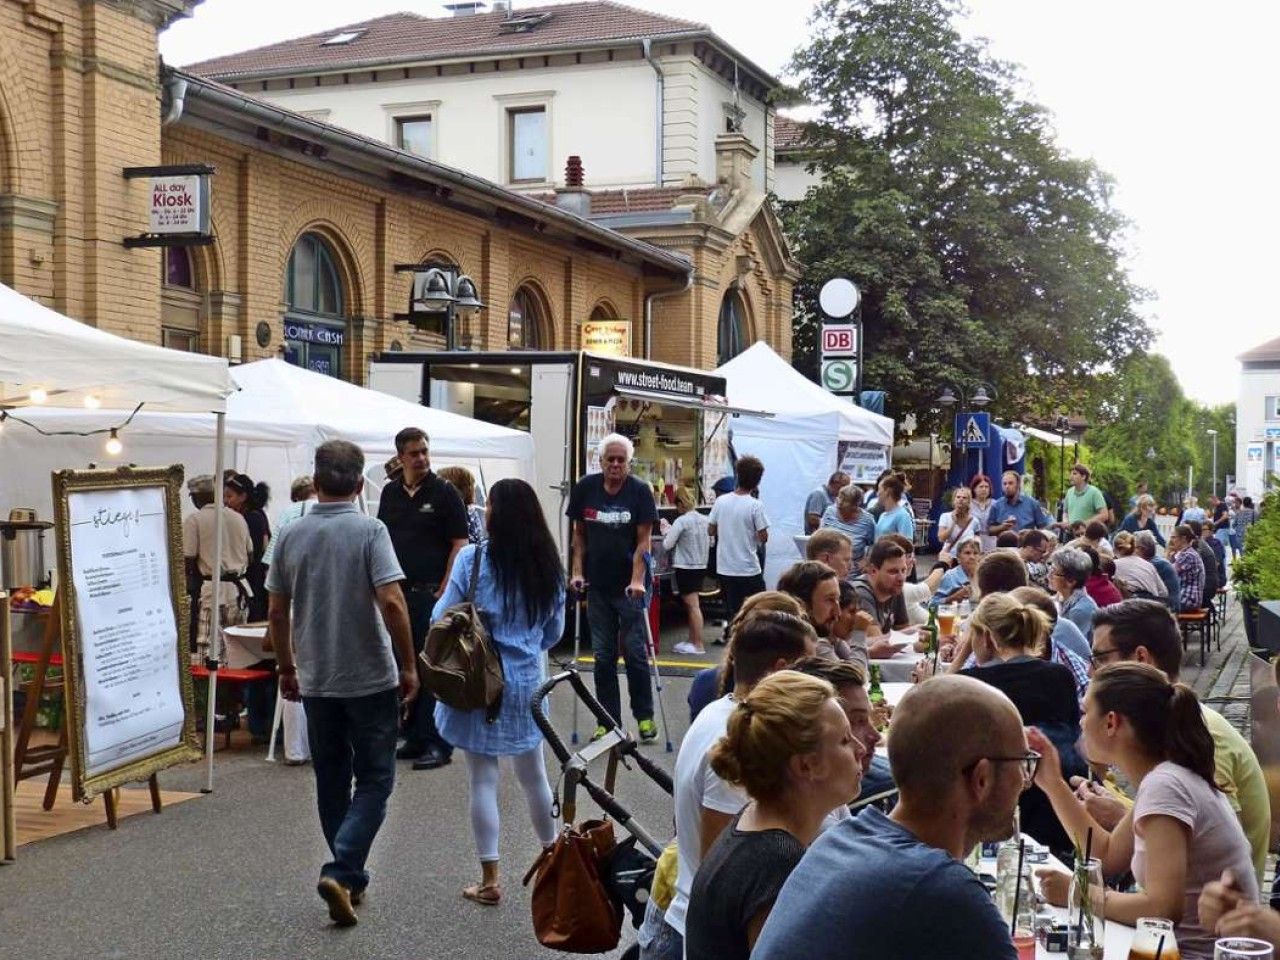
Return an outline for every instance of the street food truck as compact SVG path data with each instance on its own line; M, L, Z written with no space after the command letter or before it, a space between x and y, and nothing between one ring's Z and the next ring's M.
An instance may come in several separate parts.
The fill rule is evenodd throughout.
M636 447L631 473L651 487L661 518L675 520L675 492L682 486L690 490L700 508L710 507L715 482L731 474L730 441L735 416L769 416L764 412L731 407L725 400L726 379L713 373L649 361L575 352L456 352L382 353L370 363L369 386L411 401L531 433L535 442L535 487L550 526L566 557L570 538L565 512L573 484L587 473L599 471L598 443L614 431L630 438ZM655 555L662 569L660 537L655 537ZM498 478L477 478L482 490Z

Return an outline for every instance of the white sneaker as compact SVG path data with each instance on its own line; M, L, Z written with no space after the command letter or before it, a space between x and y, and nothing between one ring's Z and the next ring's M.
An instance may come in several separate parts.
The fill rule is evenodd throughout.
M687 641L677 642L673 649L675 653L687 655L695 655L700 656L705 655L705 651L697 649L693 644Z

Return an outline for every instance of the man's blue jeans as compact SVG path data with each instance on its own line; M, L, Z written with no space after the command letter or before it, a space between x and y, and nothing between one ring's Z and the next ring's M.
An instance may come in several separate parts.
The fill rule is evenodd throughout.
M587 592L587 617L594 657L595 696L615 720L621 723L621 702L616 662L621 638L632 714L637 721L653 719L653 697L649 673L643 617L647 615L648 605L625 597L624 593L613 595L589 588Z
M370 881L364 866L373 842L385 816L387 802L394 786L396 741L399 713L398 689L394 688L383 692L356 698L304 697L304 704L317 793L317 805L323 833L333 857L321 870L321 877L331 877L356 892L362 891Z

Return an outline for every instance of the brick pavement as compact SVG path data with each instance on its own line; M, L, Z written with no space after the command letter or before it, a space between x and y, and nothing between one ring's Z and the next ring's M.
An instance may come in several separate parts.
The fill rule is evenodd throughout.
M1193 635L1185 655L1181 680L1191 686L1203 701L1226 716L1246 737L1250 737L1251 655L1246 641L1241 607L1232 597L1228 602L1227 615L1221 630L1220 647L1216 644L1210 649L1204 667L1200 665L1198 638Z

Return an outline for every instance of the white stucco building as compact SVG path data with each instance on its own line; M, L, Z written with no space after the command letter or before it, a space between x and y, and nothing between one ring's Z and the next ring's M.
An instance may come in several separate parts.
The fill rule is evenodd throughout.
M1266 490L1266 478L1278 472L1277 453L1280 449L1280 337L1261 344L1237 357L1241 363L1240 389L1237 404L1237 435L1236 468L1237 486L1257 501Z

